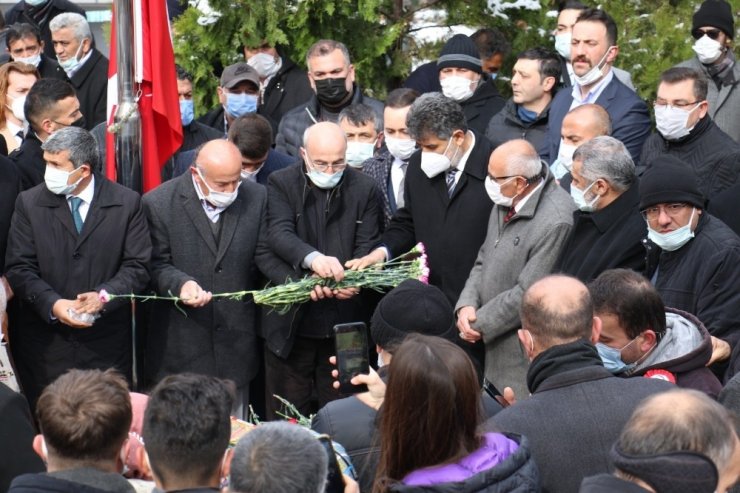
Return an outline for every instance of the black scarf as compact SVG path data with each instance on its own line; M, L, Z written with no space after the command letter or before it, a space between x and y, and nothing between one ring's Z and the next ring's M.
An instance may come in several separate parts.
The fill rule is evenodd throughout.
M527 384L531 394L535 393L544 380L554 375L571 370L592 366L604 366L594 345L584 339L580 339L574 342L554 346L542 352L533 360L527 373Z
M708 65L704 65L708 73L716 85L719 90L722 85L731 85L735 83L733 68L735 64L735 57L733 52L727 48L725 57L718 63Z

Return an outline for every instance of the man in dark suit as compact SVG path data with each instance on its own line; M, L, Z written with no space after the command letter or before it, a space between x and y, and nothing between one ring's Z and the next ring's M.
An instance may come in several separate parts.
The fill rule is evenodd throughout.
M524 294L520 311L522 327L518 332L519 341L531 363L527 376L527 384L532 395L515 403L494 416L486 425L490 429L521 434L530 437L532 453L541 475L543 491L552 493L577 491L584 476L610 471L609 450L635 408L643 398L676 387L666 381L655 379L625 379L614 376L604 366L594 345L599 339L602 321L594 315L592 302L587 287L574 278L563 276L549 276L533 284Z
M41 146L54 132L66 126L80 126L84 117L80 111L80 104L73 86L68 82L56 79L40 79L31 88L27 94L24 106L24 112L29 124L29 129L20 147L9 156L18 169L21 181L21 190L27 190L43 182L46 167Z
M272 174L269 180L267 224L258 249L257 262L262 273L275 285L313 275L341 282L344 277L343 261L367 254L379 240L380 210L377 198L378 191L372 179L346 165L346 137L340 126L329 122L322 122L308 128L300 151L304 161L303 165L289 167ZM275 419L279 404L272 396L276 395L288 400L305 416L317 410L312 406L313 388L321 406L340 396L332 387L331 369L327 358L335 353L332 328L335 324L360 321L366 308L356 288L333 289L316 286L310 302L297 306L285 315L263 312L263 333L266 341L265 358L268 419Z
M248 411L249 384L257 372L259 356L256 344L257 328L255 304L249 301L211 300L211 292L233 292L257 288L257 273L254 257L266 202L265 188L241 178L241 156L236 146L226 140L218 139L206 143L199 151L189 172L160 186L146 195L143 200L152 238L152 284L158 295L183 297L181 308L170 302L154 302L148 336L146 371L149 383L155 383L171 373L191 372L231 379L237 386L237 396L233 411L241 417Z
M19 303L17 316L11 319L10 337L13 341L12 350L21 384L33 407L42 389L69 368L116 368L126 376L131 373L131 313L126 299L115 299L103 305L98 292L105 290L116 295L140 292L149 280L147 266L152 250L146 221L138 194L94 173L99 158L94 138L86 131L71 126L60 130L46 140L42 147L46 163L45 183L19 194L10 230L6 258L6 277Z
M419 95L414 89L400 88L389 92L384 111L383 131L385 147L381 152L365 161L362 168L363 172L375 180L381 195L384 219L384 228L388 226L393 214L404 205L403 185L410 156L416 151L416 142L409 136L406 124L406 118L411 105Z
M49 25L51 30L53 43L59 65L63 68L76 91L81 105L81 111L85 118L84 128L91 130L97 124L106 120L107 87L108 83L108 59L99 52L94 46L94 40L86 19L81 15L72 12L61 14L53 19Z
M548 135L551 160L559 155L559 148L561 144L561 128L564 117L572 108L589 103L598 104L605 108L611 118L613 129L611 135L624 143L636 164L639 158L642 147L650 132L650 119L647 106L636 94L615 77L612 66L617 57L619 49L617 45L617 27L613 19L603 10L595 9L588 9L582 11L573 27L571 49L571 57L575 80L572 90L560 90L552 101L549 116L549 126Z
M272 139L272 129L270 123L262 116L254 113L250 113L233 121L228 133L228 140L236 145L241 154L242 180L255 182L266 186L269 175L273 172L298 162L297 159L272 149L270 143ZM193 163L196 155L196 149L175 155L172 178L175 178L187 172Z

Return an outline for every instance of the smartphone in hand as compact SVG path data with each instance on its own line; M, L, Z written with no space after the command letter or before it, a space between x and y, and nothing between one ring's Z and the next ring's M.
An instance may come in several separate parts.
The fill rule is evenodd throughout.
M337 367L341 393L358 393L367 391L367 385L351 385L350 380L358 374L369 374L367 331L366 325L361 322L339 324L334 326Z

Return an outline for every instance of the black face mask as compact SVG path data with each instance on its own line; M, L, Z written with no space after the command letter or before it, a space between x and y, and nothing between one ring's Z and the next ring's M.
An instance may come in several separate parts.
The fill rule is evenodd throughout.
M331 106L335 106L345 101L349 93L346 89L346 77L342 77L340 78L330 78L318 80L315 81L316 91L317 97L321 103Z
M72 122L69 126L74 127L85 129L86 125L86 123L84 115L81 115L78 119Z

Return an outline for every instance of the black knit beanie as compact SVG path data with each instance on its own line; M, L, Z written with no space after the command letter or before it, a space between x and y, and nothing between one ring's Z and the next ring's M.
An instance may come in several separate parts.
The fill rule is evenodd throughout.
M475 44L468 36L461 34L456 34L446 42L440 53L437 64L439 70L447 67L464 68L482 74L482 66L478 49Z
M705 209L705 198L699 188L696 174L691 166L677 158L669 155L662 155L647 163L647 169L639 182L639 191L640 201L639 206L641 210L654 205L664 203L687 203L701 209Z
M384 296L377 306L372 316L370 329L373 340L383 349L399 343L410 333L418 333L426 335L443 337L454 342L456 333L454 329L455 323L452 307L446 297L439 288L425 284L413 278L404 282Z
M692 33L699 28L709 26L718 28L727 35L730 39L734 39L734 19L731 6L725 0L705 0L701 5L699 9L693 16Z

